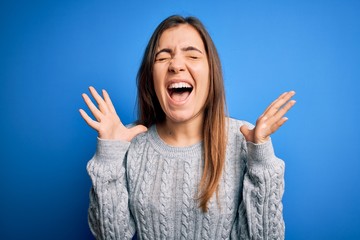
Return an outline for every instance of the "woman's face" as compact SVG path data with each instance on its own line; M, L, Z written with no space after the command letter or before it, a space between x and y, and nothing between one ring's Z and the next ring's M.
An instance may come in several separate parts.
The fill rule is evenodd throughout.
M156 52L153 70L154 87L158 99L162 108L166 115L166 120L178 123L190 121L197 118L202 119L204 110L203 107L207 98L209 89L209 66L204 44L198 32L191 26L186 24L182 24L175 27L165 30L160 37Z

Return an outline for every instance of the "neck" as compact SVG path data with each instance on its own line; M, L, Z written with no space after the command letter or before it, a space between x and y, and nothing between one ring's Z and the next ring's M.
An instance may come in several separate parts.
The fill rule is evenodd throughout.
M168 144L173 146L182 147L189 146L197 143L203 140L203 118L199 117L198 119L193 119L193 121L179 122L175 122L168 119L164 122L156 125L158 133L162 140Z

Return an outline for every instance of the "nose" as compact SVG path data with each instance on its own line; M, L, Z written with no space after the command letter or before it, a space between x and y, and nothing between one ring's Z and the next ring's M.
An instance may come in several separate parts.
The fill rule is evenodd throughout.
M185 70L185 66L184 61L180 58L182 57L173 57L170 62L169 67L169 72L176 73L180 72Z

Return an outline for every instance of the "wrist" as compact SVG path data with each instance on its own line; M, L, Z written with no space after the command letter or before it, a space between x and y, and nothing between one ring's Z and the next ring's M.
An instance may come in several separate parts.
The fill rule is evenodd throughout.
M257 144L262 144L268 142L270 140L270 136L268 136L264 138L259 137L261 138L259 138L255 137L254 140L254 142L252 143Z

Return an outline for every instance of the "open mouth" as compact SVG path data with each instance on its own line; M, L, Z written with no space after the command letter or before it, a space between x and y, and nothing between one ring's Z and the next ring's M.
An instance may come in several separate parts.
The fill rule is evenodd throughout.
M193 87L188 83L182 82L178 82L180 83L173 83L169 85L168 90L167 88L170 97L175 101L180 102L184 101L188 98L191 93L193 89Z

